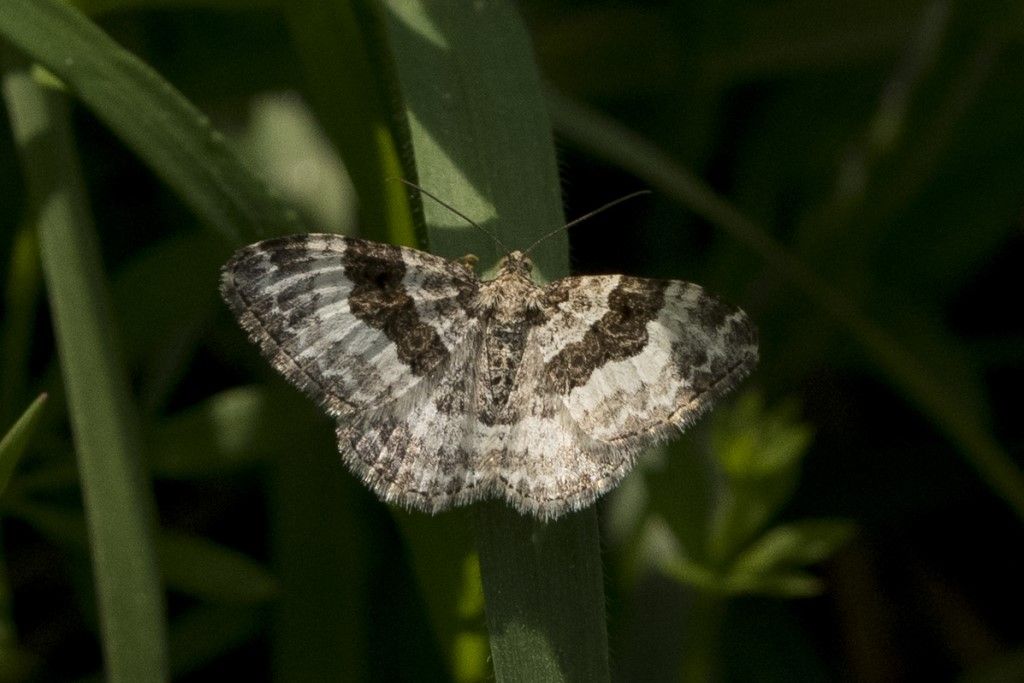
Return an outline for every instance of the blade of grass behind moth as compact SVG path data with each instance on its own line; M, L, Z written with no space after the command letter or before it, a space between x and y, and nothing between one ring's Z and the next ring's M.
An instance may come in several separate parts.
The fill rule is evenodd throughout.
M21 680L27 678L26 659L18 644L18 638L11 599L11 593L3 553L0 551L0 680ZM47 395L42 393L28 407L21 416L0 440L0 500L2 500L5 489L38 424Z
M399 155L399 146L394 134L394 121L385 105L387 95L367 44L373 37L358 14L360 3L347 1L295 0L282 5L290 32L305 69L304 75L311 101L325 130L342 156L359 194L362 235L372 239L411 246L423 246L423 240L417 237L405 186L388 179L410 175Z
M870 360L886 374L893 385L918 407L953 443L991 489L1006 501L1020 518L1024 521L1024 474L1005 450L991 435L982 416L964 409L955 389L944 382L939 373L924 362L922 355L904 347L897 338L868 318L856 304L809 268L760 226L745 216L689 171L681 167L651 143L600 114L549 89L548 103L559 132L573 142L629 171L722 230L749 249L847 331Z
M459 641L487 638L480 630L481 614L466 614L460 607L460 596L466 589L467 576L478 577L476 556L472 549L472 534L469 528L469 516L459 511L438 516L427 516L396 511L393 516L409 552L409 562L445 664L455 681L476 680L470 672L489 672L490 668L486 655L460 649ZM349 5L364 35L362 42L369 50L365 57L376 71L375 83L379 84L387 119L399 153L402 170L401 179L418 180L405 104L400 91L393 54L390 48L388 14L374 2L339 0L339 4ZM422 197L401 183L389 179L390 184L400 190L400 200L410 208L415 227L415 239L399 240L395 234L383 234L374 226L364 226L364 231L369 237L379 236L389 241L422 248L428 247L427 227L424 218ZM473 571L465 572L468 565L473 565Z
M274 681L311 680L369 681L373 669L370 659L370 628L373 611L368 588L373 583L372 562L373 537L369 523L379 511L369 509L369 496L337 461L333 433L323 421L301 439L296 441L285 457L276 458L268 480L273 523L271 533L275 569L282 587L274 623L272 647L272 676Z
M276 499L283 514L277 526L276 546L286 581L297 589L286 591L281 620L275 633L275 663L281 679L303 670L318 675L325 669L309 658L310 631L325 645L319 649L327 667L343 665L338 674L355 681L371 676L373 622L365 617L370 609L335 610L333 604L364 604L375 597L368 593L371 555L381 547L379 529L372 526L378 513L333 462L331 466L329 474L322 466L284 465ZM361 236L390 243L425 248L426 238L422 220L414 220L413 208L420 209L418 198L409 199L407 188L393 178L415 178L400 110L395 108L388 85L394 78L382 68L387 58L377 45L381 28L379 17L362 2L351 0L298 0L283 7L297 51L304 65L307 89L321 123L342 156L360 197ZM332 541L325 544L324 565L332 569L310 575L306 540L311 524L319 526ZM423 553L409 543L425 603L436 609L438 598L446 594L435 581L423 580ZM446 621L441 611L433 608L430 613L434 633L443 641ZM450 539L451 535L433 535L430 547L437 548L436 542ZM328 522L323 509L330 509L341 518ZM337 635L324 634L324 622L334 625ZM326 489L324 481L334 482L344 494ZM326 496L322 501L298 491L302 489ZM340 615L332 621L324 620L323 610ZM316 578L315 590L298 588L310 584ZM344 559L330 557L333 547ZM417 660L415 653L406 652L408 661ZM329 585L327 599L322 590Z
M38 222L40 252L66 391L89 531L106 666L110 680L140 682L165 680L168 673L163 599L151 534L154 519L152 493L140 466L140 441L125 371L115 351L117 347L96 236L90 219L65 105L56 93L46 93L33 82L26 65L5 69L4 93L28 189L30 210Z
M4 11L0 13L0 35L59 77L82 102L166 181L199 215L235 245L273 235L303 231L295 212L267 190L266 186L241 162L222 135L211 127L207 118L152 69L114 42L110 37L78 11L58 0L4 0Z
M511 2L499 1L470 4L388 1L390 40L410 130L419 183L498 235L511 248L524 247L563 222L551 131L528 38ZM609 680L602 572L596 514L592 508L547 524L520 515L502 503L477 504L474 516L493 666L498 680ZM424 209L432 251L451 258L474 252L489 267L502 255L492 239L442 208L425 201ZM547 279L567 273L567 236L559 234L541 244L533 254L538 272Z
M13 424L0 441L0 495L1 497L35 429L44 404L47 398L47 394L40 394L25 410L19 419Z
M279 582L259 563L238 551L218 544L205 538L179 532L161 531L153 540L161 573L169 590L210 602L241 605L266 603L278 594ZM6 503L7 513L28 523L54 542L68 548L83 547L89 538L85 523L76 511L72 512L20 497L21 491L13 492L13 496Z

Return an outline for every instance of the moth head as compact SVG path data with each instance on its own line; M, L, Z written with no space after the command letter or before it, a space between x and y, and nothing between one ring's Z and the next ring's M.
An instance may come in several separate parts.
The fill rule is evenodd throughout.
M501 271L517 274L529 278L533 269L533 264L531 260L527 255L520 251L516 250L506 255L501 264Z

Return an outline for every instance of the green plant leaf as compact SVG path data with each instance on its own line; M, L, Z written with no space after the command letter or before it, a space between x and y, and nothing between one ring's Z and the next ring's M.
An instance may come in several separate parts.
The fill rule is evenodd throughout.
M455 5L414 2L389 2L389 32L412 140L418 180L421 185L496 234L509 249L526 247L535 239L564 224L551 130L527 36L514 8L504 0L469 10ZM504 247L433 201L423 201L431 251L454 259L469 253L479 256L482 270L487 270L506 254ZM567 274L567 235L562 231L544 242L532 254L537 273L546 280Z
M140 400L148 414L158 409L184 372L210 322L223 306L216 293L220 266L230 255L230 249L223 240L208 231L194 229L173 234L136 254L112 276L112 295L122 324L127 364L139 374ZM188 277L182 277L183 264L188 264Z
M724 574L718 569L692 562L681 558L660 565L661 571L671 577L709 597L723 598L728 596L759 595L781 598L804 597L812 596L821 592L823 585L820 579L806 572L795 570L775 570L764 573L729 572Z
M162 77L117 44L77 10L57 0L6 0L0 19L0 35L61 79L70 91L163 178L203 219L220 231L234 245L264 237L303 231L296 213L267 191L266 186L241 163L222 135L211 127L208 120Z
M714 516L721 475L713 458L693 442L683 439L665 446L665 458L645 470L650 496L650 509L660 517L666 526L665 531L674 537L688 556L696 561L708 561L708 529Z
M177 532L164 531L155 538L154 545L162 573L170 589L195 597L230 604L246 604L266 602L277 594L279 586L277 580L262 566L239 552L201 538ZM70 548L87 548L90 537L83 518L76 513L38 502L16 499L7 504L10 514L24 520L54 542Z
M281 392L261 387L237 387L219 393L160 422L152 431L149 439L152 468L155 476L176 479L218 475L252 465L276 454L286 452L309 437L310 432L320 426L323 421L307 404Z
M725 474L732 479L759 479L787 472L797 465L805 454L811 440L811 429L797 420L795 406L783 405L770 411L766 410L761 395L753 390L741 394L729 409L718 411L712 424L711 444L713 453Z
M30 210L38 222L40 253L64 380L89 529L107 672L110 680L140 682L166 679L167 663L163 599L151 537L155 518L153 496L141 467L138 431L126 373L121 361L95 231L92 225L65 104L57 94L43 92L33 81L27 66L13 65L4 72L4 93L28 189ZM0 15L0 27L20 11L7 5Z
M381 76L386 64L368 44L382 40L378 17L371 11L361 11L374 3L342 1L293 0L282 5L296 49L305 67L306 84L310 99L328 135L344 159L359 195L362 233L372 239L413 246L425 246L422 230L417 234L405 186L391 179L399 177L409 178L414 172L411 158L402 158L401 150L408 148L406 136L398 137L403 128L388 107L393 94L386 89L392 78Z
M487 638L483 615L483 599L478 558L473 549L473 536L471 528L471 516L467 510L456 509L430 517L417 512L393 511L393 515L402 532L409 550L412 568L429 614L433 629L453 678L457 681L474 681L484 679L492 675Z
M683 558L677 558L671 561L665 562L659 567L663 572L681 582L698 590L712 594L724 594L730 591L724 577L719 574L715 569Z
M213 602L241 604L266 602L277 594L279 587L277 580L264 568L238 551L221 546L206 539L185 534L165 531L156 538L156 548L162 574L169 587L186 594Z
M793 405L767 410L757 392L746 392L731 405L722 408L711 424L711 447L719 474L693 477L704 490L678 492L676 482L682 476L682 485L688 485L697 457L673 459L666 470L676 476L658 478L651 484L653 509L666 517L649 516L641 541L641 565L658 567L661 571L698 590L715 595L760 594L792 597L815 594L822 587L816 578L797 569L830 557L853 533L853 524L838 520L803 520L775 527L759 537L754 537L790 497L798 481L798 466L810 440L810 429L796 420ZM704 504L680 503L689 494L706 497ZM691 461L682 470L676 460Z
M454 259L470 252L478 256L485 271L508 249L524 246L562 224L560 193L550 128L528 39L511 3L503 1L466 5L399 0L388 2L388 30L398 83L410 131L418 183L497 235L503 246L429 200L423 204L431 251ZM596 518L592 508L548 524L523 517L499 502L476 505L474 515L493 665L498 680L607 680L609 676L602 576ZM539 276L547 279L567 273L567 237L558 233L532 252Z
M738 556L732 566L732 571L739 574L761 575L785 568L794 568L819 562L830 557L849 541L855 531L852 522L837 520L801 520L792 523L780 525L768 530Z
M789 598L810 597L821 593L824 585L820 579L806 572L795 570L780 570L763 574L750 575L737 573L729 575L725 582L726 592L735 595L762 595L780 598Z
M282 586L273 633L272 660L275 680L367 680L373 668L370 639L377 616L368 587L373 584L374 522L381 513L371 507L370 494L339 465L332 431L324 424L273 458L269 475L274 567Z
M800 462L805 455L811 439L810 428L796 420L794 407L785 405L771 410L766 409L759 394L753 391L742 394L731 406L721 408L711 425L711 451L725 478L719 490L708 538L708 560L715 565L723 568L769 521L792 495L798 481Z
M0 495L1 497L20 459L32 437L47 398L46 393L39 395L25 410L19 419L10 428L0 440Z
M235 138L237 148L281 196L303 216L311 232L354 234L360 225L359 212L365 203L359 198L352 175L372 175L360 171L351 160L344 162L309 104L297 93L287 91L261 94L254 97L250 105L246 129ZM408 213L407 200L400 198ZM343 91L339 90L336 95L343 97Z

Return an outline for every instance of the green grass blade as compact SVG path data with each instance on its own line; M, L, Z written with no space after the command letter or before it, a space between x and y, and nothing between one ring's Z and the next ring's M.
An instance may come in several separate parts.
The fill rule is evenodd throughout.
M286 457L278 458L270 474L271 532L275 569L282 587L275 620L272 647L272 679L276 681L331 680L365 681L371 679L370 636L376 618L368 591L373 575L373 540L368 522L375 513L368 509L369 496L329 453L336 452L331 430L323 423L290 449Z
M21 416L11 427L0 440L0 495L2 495L16 467L30 440L42 412L42 408L48 396L44 393L40 395L29 405Z
M264 603L275 597L279 589L278 581L268 570L254 560L235 550L202 538L178 532L163 531L155 537L154 544L160 569L169 589L193 597L224 604L244 605ZM9 514L25 521L56 543L71 548L85 548L90 536L80 515L56 507L14 496L6 503Z
M161 571L169 588L209 601L232 604L257 604L267 602L277 594L279 587L277 581L266 568L240 552L223 546L204 538L181 533L163 532L156 538L156 548Z
M477 541L486 603L486 610L496 677L500 681L608 681L609 673L602 570L595 509L591 508L552 522L544 523L518 514L499 501L479 504L476 516Z
M166 680L167 662L163 599L151 536L154 502L141 468L139 441L126 374L116 351L118 346L95 231L90 218L66 109L58 95L42 91L32 80L27 67L7 69L4 80L4 93L15 139L23 163L30 208L38 223L40 252L63 373L88 522L107 670L110 680L138 682Z
M549 92L548 97L557 128L566 138L629 171L722 230L755 253L769 266L837 322L858 344L867 357L887 375L891 383L914 403L956 446L990 488L1007 502L1024 521L1024 474L1005 450L991 435L982 416L965 408L958 395L957 387L949 384L941 372L927 365L923 355L905 347L895 336L875 323L852 300L815 273L760 226L748 218L694 175L674 162L669 156L636 134L601 115L554 92Z
M125 360L136 379L138 399L144 418L160 412L172 391L182 379L210 323L224 308L215 288L219 270L233 249L210 230L191 229L173 234L129 258L111 277L112 297L122 325ZM182 277L183 264L187 264L189 277Z
M396 127L385 103L389 94L383 90L378 67L371 62L373 55L367 45L375 36L366 28L372 24L372 17L361 17L358 12L360 3L313 0L294 0L282 6L297 51L305 67L306 88L322 125L344 159L360 199L361 233L370 238L400 244L419 245L404 185L388 179L408 176L393 132Z
M390 37L410 128L419 184L499 235L508 248L523 247L563 222L559 187L550 127L528 39L510 2L462 4L396 1L388 3ZM494 670L498 681L607 680L609 676L603 589L596 515L593 508L548 525L522 517L501 503L478 505L474 517ZM440 206L423 201L431 250L451 258L474 252L488 268L494 265L504 248ZM539 246L534 254L539 273L548 279L567 272L567 236L559 233Z
M400 88L411 132L417 174L421 185L496 234L509 249L524 248L544 234L564 224L552 135L528 39L520 22L508 2L498 2L470 10L457 4L390 1L390 34L396 60ZM430 200L423 200L431 251L453 258L472 253L480 257L482 267L492 267L505 252L493 239ZM567 274L568 237L560 232L540 245L532 254L539 273L547 280Z
M149 439L152 470L155 476L168 479L191 479L229 474L254 466L266 459L272 461L275 454L286 453L314 430L322 429L321 419L305 405L291 395L272 391L264 387L240 386L216 394L160 421L152 430Z
M5 0L0 16L0 35L62 79L68 89L165 180L202 217L236 245L269 235L302 232L297 215L280 201L239 160L222 135L212 128L207 119L163 78L116 43L78 11L58 0Z

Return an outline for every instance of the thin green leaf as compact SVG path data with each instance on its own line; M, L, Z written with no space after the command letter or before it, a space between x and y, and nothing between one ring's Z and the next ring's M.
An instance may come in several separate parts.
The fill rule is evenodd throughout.
M222 306L217 293L219 268L231 253L225 242L208 231L191 230L175 234L134 255L113 277L112 294L124 331L126 360L131 368L138 368L140 400L149 414L159 408L187 366L207 326ZM188 265L188 277L182 277L183 263Z
M286 452L299 443L321 422L309 406L263 387L238 387L219 393L160 422L149 437L152 468L155 476L177 479L216 475L253 465L271 455Z
M43 405L46 401L46 393L41 393L36 398L10 428L0 441L0 496L2 496L10 477L29 444L39 424L39 417L43 412Z
M298 54L305 66L306 85L313 105L328 135L344 158L359 195L363 234L371 238L398 244L422 246L424 235L416 233L405 186L391 179L408 178L412 170L400 154L404 141L395 138L399 128L386 105L392 94L384 89L388 79L381 78L382 65L373 63L375 55L366 43L379 39L376 18L359 10L367 3L313 0L292 0L282 5Z
M39 395L26 409L21 416L0 440L0 495L1 497L20 459L32 437L48 395L44 393Z
M764 575L782 568L795 568L820 562L830 557L849 541L854 532L854 524L839 520L803 520L778 526L767 531L748 548L739 555L732 566L732 571L743 574Z
M0 13L0 35L60 78L83 103L150 166L205 220L215 227L235 245L275 234L303 232L296 213L267 191L266 186L243 165L221 134L210 126L208 119L157 73L121 47L77 10L57 0L5 0L4 11Z
M728 592L726 581L715 569L681 558L677 558L672 561L663 563L660 568L667 575L683 583L703 592L714 594L724 594Z
M660 570L667 575L709 597L719 597L746 595L761 595L784 598L791 597L806 597L820 593L823 587L821 580L806 572L792 569L774 569L769 571L753 573L726 571L690 561L685 558L677 557L659 564Z
M164 532L156 538L156 547L161 571L169 588L199 598L222 603L265 603L277 594L279 587L277 580L261 565L237 551L221 546L206 539L180 533Z
M389 33L393 47L400 92L404 99L419 183L498 236L505 247L429 199L423 204L431 251L454 259L471 252L480 258L482 271L495 265L507 249L524 248L537 238L564 224L552 135L527 35L511 4L503 0L468 9L453 3L389 2ZM532 252L538 275L548 279L567 275L567 233L558 232Z
M728 39L712 45L702 67L708 76L728 83L745 82L761 77L790 77L799 72L823 72L828 69L850 69L856 64L884 59L902 49L912 36L920 3L893 2L879 3L821 3L816 0L788 0L780 2L737 5L728 29Z
M742 393L728 410L718 411L712 424L712 452L725 474L732 479L755 479L771 477L795 468L805 455L812 438L811 428L800 422L793 405L785 405L768 411L760 394L754 390Z
M221 546L208 540L180 533L164 531L155 538L155 546L161 571L170 589L191 596L226 603L242 604L265 602L275 596L279 588L277 580L262 566L235 550ZM91 537L81 516L52 506L19 498L8 502L8 513L25 521L56 543L72 548L86 548Z
M697 560L706 561L708 557L708 528L714 515L718 492L721 487L719 470L713 458L685 439L666 445L664 459L645 471L650 493L650 509L660 516L658 537L664 540L664 534L674 537L688 556ZM666 545L659 541L658 546Z
M818 578L806 572L797 570L779 570L765 574L750 575L744 574L732 574L725 580L726 592L736 595L762 595L780 598L790 598L809 597L820 594L824 587L823 582Z
M511 4L505 1L469 4L394 0L388 3L390 43L394 51L398 88L404 99L419 183L498 235L505 247L432 202L423 202L431 250L451 258L473 252L487 268L508 248L523 247L563 223L559 187L551 135L528 38ZM499 502L475 507L476 531L494 669L498 680L607 680L609 676L601 564L595 512L592 508L547 525L520 515ZM539 246L533 255L540 276L550 278L566 274L567 237L559 233Z
M867 317L855 303L809 268L767 232L714 192L700 179L642 137L599 114L550 90L547 98L558 131L577 144L637 175L665 194L715 225L752 251L842 327L859 345L868 358L884 372L895 387L904 394L953 442L990 488L1003 498L1020 518L1024 520L1024 474L989 431L983 416L966 410L958 398L957 388L943 379L946 375L928 365L923 355L903 346L899 339Z
M724 567L763 528L792 495L798 481L799 465L811 440L811 429L797 419L792 405L767 410L759 393L745 392L727 409L720 410L712 424L711 439L713 456L725 476L719 489L713 520L708 533L708 560L717 567Z
M401 529L410 553L413 571L428 611L432 626L453 676L458 681L476 681L490 676L489 652L483 616L483 600L478 558L473 549L473 538L470 526L471 517L466 510L457 509L434 516L396 511L392 514ZM483 641L483 658L474 644ZM474 671L483 673L477 677L470 674Z
M352 161L344 162L308 102L297 93L286 91L257 95L250 104L247 124L243 133L235 138L238 149L281 196L303 216L312 232L353 234L360 224L358 213L364 202L359 198L352 178L359 173ZM247 59L241 53L236 59ZM340 90L338 96L345 96Z
M167 665L163 599L151 538L154 519L152 493L140 467L141 451L125 369L121 364L97 239L89 214L66 108L57 95L44 93L33 81L26 67L7 69L4 80L4 92L29 192L29 205L38 222L40 251L64 379L89 526L107 672L111 681L156 681L166 679ZM0 25L7 25L11 16L20 13L8 3L1 14ZM53 36L35 36L50 41Z
M274 565L282 587L273 634L272 664L274 680L367 680L374 666L370 658L371 625L376 620L368 588L372 583L373 542L370 523L380 513L371 509L369 496L329 453L336 452L332 432L325 427L313 431L273 461L270 492Z

